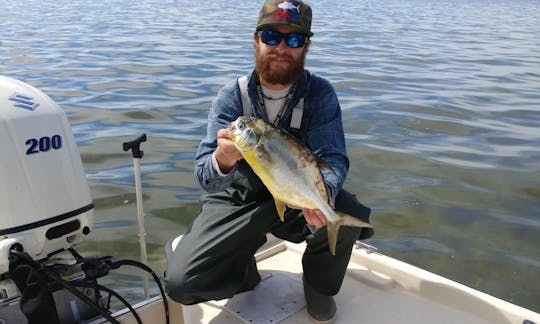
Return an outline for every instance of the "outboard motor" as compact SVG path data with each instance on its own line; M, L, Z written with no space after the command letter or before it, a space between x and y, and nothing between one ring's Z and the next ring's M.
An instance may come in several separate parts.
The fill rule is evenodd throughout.
M61 108L48 96L34 87L20 81L0 76L0 276L8 271L10 250L15 249L26 252L33 260L41 260L56 252L67 249L80 242L90 232L93 220L93 205L80 157L67 117Z
M168 323L168 308L165 293L158 276L145 264L132 260L117 260L110 256L98 257L83 257L71 247L83 240L91 230L94 209L79 153L65 113L52 99L37 89L25 83L0 75L0 323L20 323L25 321L30 324L45 323L79 323L100 316L114 323L118 322L110 313L110 297L114 296L127 306L137 321L141 322L139 315L119 294L98 284L97 279L107 275L109 271L126 265L139 268L151 274L159 288L163 302L165 315ZM140 144L146 137L124 144L124 150L131 149L141 157Z

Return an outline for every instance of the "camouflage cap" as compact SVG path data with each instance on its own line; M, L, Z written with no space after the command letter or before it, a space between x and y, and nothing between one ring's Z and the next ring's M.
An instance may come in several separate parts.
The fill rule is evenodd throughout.
M279 25L287 25L295 27L306 34L311 37L313 34L311 30L312 12L311 8L308 4L298 0L266 0L260 12L256 29L259 30L269 27Z

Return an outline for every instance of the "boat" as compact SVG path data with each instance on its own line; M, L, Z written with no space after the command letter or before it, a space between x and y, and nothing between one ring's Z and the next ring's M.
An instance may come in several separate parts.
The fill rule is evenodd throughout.
M207 323L277 323L290 324L313 323L306 310L303 293L301 260L305 245L285 242L270 236L268 242L255 256L262 280L253 290L239 294L229 299L184 306L169 299L163 292L158 296L149 296L143 301L110 314L107 308L96 314L87 305L98 304L99 295L86 296L77 289L90 273L83 265L110 266L112 261L107 257L89 260L81 259L72 249L73 244L82 244L91 227L93 218L93 206L78 151L65 114L50 98L38 90L19 81L0 76L0 100L5 108L0 118L0 143L3 149L0 179L25 195L5 190L0 192L1 216L0 221L0 323L22 323L25 319L17 304L22 300L12 273L12 256L30 259L27 269L32 268L62 287L53 292L56 310L69 322L98 324L113 321L121 323L161 323L184 324ZM463 285L380 253L372 246L357 242L352 254L341 290L335 297L338 309L335 323L461 323L540 324L540 314ZM139 137L136 141L127 143L124 148L132 149L136 171L142 152L139 146L145 137ZM70 251L74 258L70 262L50 256ZM139 223L142 257L145 251L144 224ZM178 238L165 245L166 255L174 249ZM135 175L137 196L141 198L139 178ZM96 285L86 293L98 291ZM137 208L142 219L142 209ZM45 282L48 288L54 286Z

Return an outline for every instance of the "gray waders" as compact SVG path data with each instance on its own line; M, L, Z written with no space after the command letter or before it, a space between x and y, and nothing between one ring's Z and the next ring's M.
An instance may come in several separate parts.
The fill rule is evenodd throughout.
M341 226L338 238L335 257L330 254L325 227L318 230L313 234L307 227L304 217L299 210L287 209L284 222L279 221L273 198L245 161L240 161L232 186L223 192L202 195L202 211L189 227L167 263L167 292L172 299L186 305L212 300L229 298L238 293L253 289L261 280L257 270L254 254L266 241L266 234L271 233L279 238L297 243L306 240L307 246L302 259L305 280L316 290L325 295L335 295L340 289L350 257L353 245L357 239L364 239L373 235L373 229ZM354 195L342 190L336 199L336 209L356 217L369 222L370 209L359 203Z

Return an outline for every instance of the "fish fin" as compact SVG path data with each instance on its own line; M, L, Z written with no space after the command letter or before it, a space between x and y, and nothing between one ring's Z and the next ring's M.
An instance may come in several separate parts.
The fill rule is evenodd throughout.
M330 197L328 193L328 189L326 184L321 174L321 177L317 180L315 182L315 186L322 200L328 203L333 210L333 205L332 205Z
M341 218L341 225L348 226L360 227L369 228L373 228L373 225L370 224L350 215L343 213L344 212L335 211L337 215Z
M337 173L330 164L329 164L324 160L316 155L314 155L316 163L317 163L318 167L322 170L322 169L326 169L330 171L335 175L337 175Z
M286 208L286 204L282 201L275 198L274 199L274 200L278 215L281 221L284 222L284 215Z
M328 189L326 186L327 194L327 198L328 196L327 200L328 200L327 202L334 211L335 211L335 202L328 194Z
M325 200L334 210L335 206L334 203L329 194L328 188L325 182L321 180L321 183L317 183L316 185L320 194L324 201ZM321 179L324 179L322 172L323 169L329 170L331 172L336 176L338 176L337 172L325 161L321 158L316 155L313 154L313 157L318 167L321 174Z
M341 223L340 221L336 222L327 222L327 229L328 241L330 252L333 256L335 256L335 252L339 230Z

